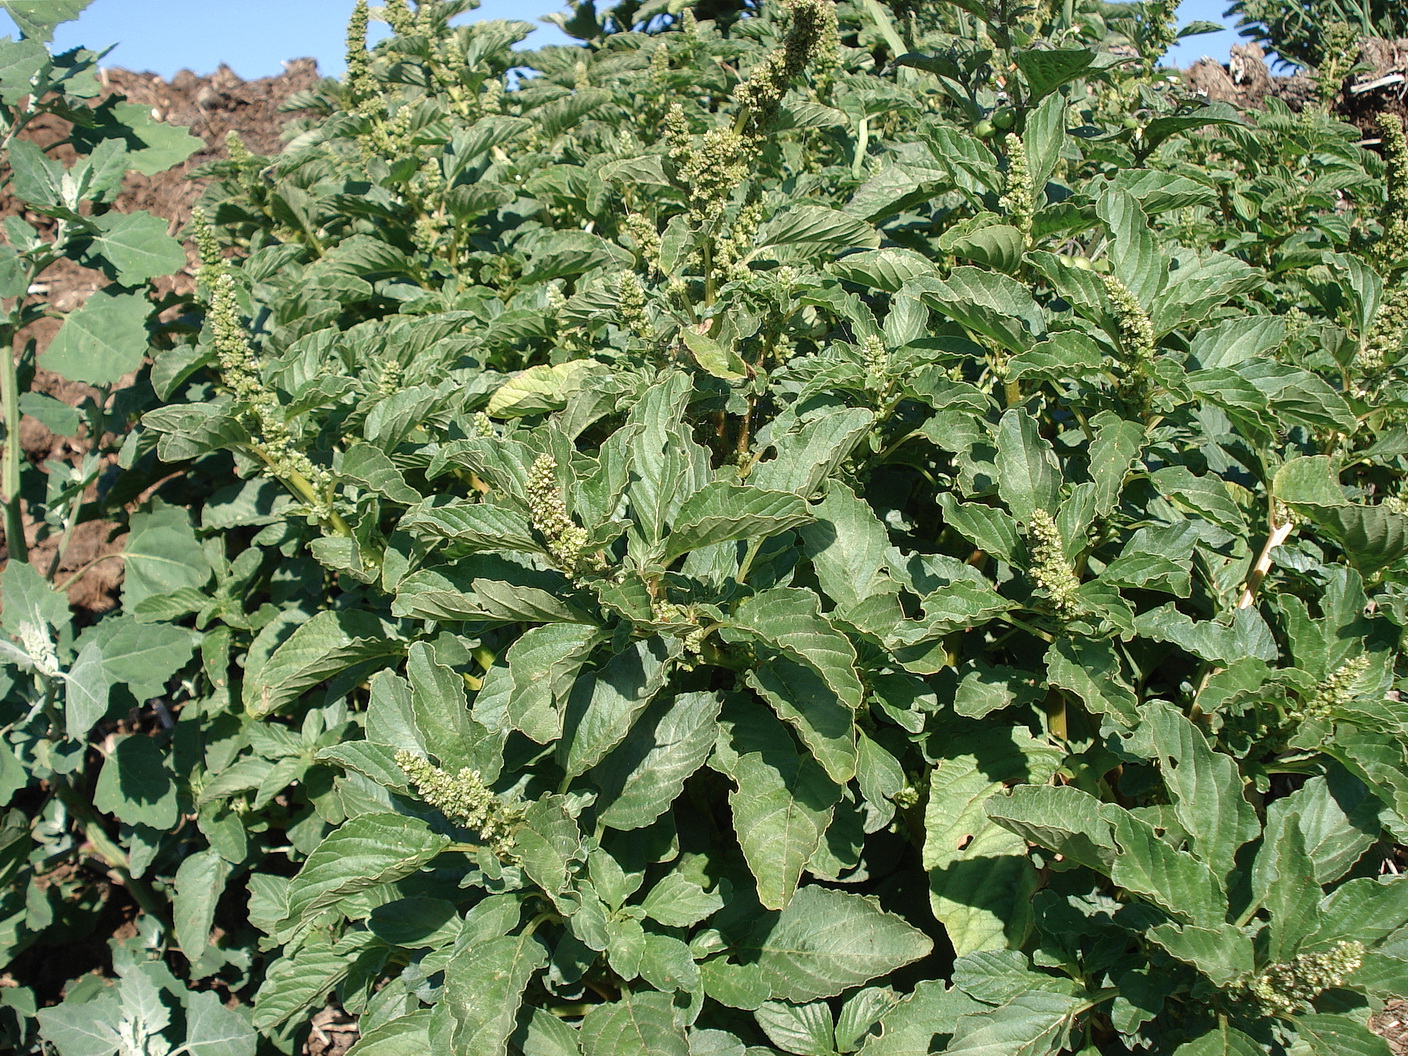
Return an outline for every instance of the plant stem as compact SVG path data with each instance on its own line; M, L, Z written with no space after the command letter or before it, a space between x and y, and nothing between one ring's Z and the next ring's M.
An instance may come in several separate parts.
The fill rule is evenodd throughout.
M3 464L0 464L0 489L3 493L5 536L10 559L23 563L28 561L28 551L21 512L20 484L21 462L18 369L13 348L6 340L3 360L0 364L0 405L3 405L4 436ZM7 338L13 334L13 326L8 325L3 328Z

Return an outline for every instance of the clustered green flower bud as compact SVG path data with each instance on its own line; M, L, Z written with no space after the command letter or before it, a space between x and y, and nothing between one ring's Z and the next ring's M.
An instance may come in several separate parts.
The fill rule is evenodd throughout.
M1398 496L1388 496L1382 500L1382 506L1394 513L1400 515L1408 514L1408 502Z
M624 219L624 226L636 244L638 252L647 268L652 272L658 271L660 266L661 240L654 221L641 213L631 213Z
M501 859L513 858L514 834L523 821L523 808L505 803L485 784L479 771L465 767L453 774L432 764L428 760L402 748L395 753L395 762L417 788L425 802L439 811L452 822L477 831L484 842Z
M866 336L861 343L861 349L866 361L866 386L874 391L883 392L890 387L891 381L889 377L890 357L883 340L879 336L872 334Z
M347 73L343 84L352 108L356 109L367 99L375 94L376 87L371 74L371 62L366 43L369 23L369 8L366 0L358 0L348 22L346 41L346 59Z
M385 0L384 6L383 17L397 35L408 35L414 33L417 27L417 20L405 0Z
M678 168L680 184L686 189L695 225L703 226L714 223L722 213L724 205L735 189L748 176L750 164L756 153L757 144L730 127L717 127L696 138L689 134L682 107L675 103L666 116L666 134L670 143L669 156Z
M1305 717L1315 719L1331 718L1340 709L1354 700L1357 694L1358 683L1369 670L1369 657L1365 654L1360 654L1343 664L1320 682L1305 709Z
M747 81L736 90L734 99L750 112L749 121L754 135L765 132L791 82L813 63L828 66L835 64L839 41L834 0L790 0L791 24L782 44L755 67Z
M470 437L474 437L490 439L494 438L498 435L492 420L484 411L474 412L468 423L468 432Z
M1013 225L1029 236L1035 209L1035 204L1032 185L1032 176L1024 143L1018 135L1010 133L1003 139L1008 163L1005 192L999 202Z
M1345 940L1338 942L1328 950L1297 955L1290 963L1270 966L1245 985L1248 993L1270 1013L1287 1016L1306 1010L1317 997L1326 990L1342 985L1362 963L1365 947L1361 942Z
M665 88L667 76L670 70L670 60L669 47L667 43L662 42L656 46L651 54L650 69L650 83L652 88L659 90Z
M1113 275L1106 275L1104 279L1105 289L1115 311L1121 342L1125 352L1141 364L1151 362L1156 356L1156 339L1152 321L1136 297L1120 279Z
M1408 138L1405 134L1403 119L1396 114L1386 112L1379 116L1385 163L1386 203L1383 218L1383 234L1378 246L1378 256L1388 265L1395 268L1408 264Z
M638 278L632 273L622 273L618 283L618 309L623 324L632 334L646 341L652 341L655 335L654 328L647 313L645 292Z
M903 810L912 809L918 805L922 798L920 790L913 786L907 784L891 797L896 806Z
M1356 31L1346 22L1339 20L1328 23L1324 30L1323 59L1315 74L1317 97L1322 106L1329 106L1340 92L1345 80L1356 63Z
M687 654L695 656L701 655L705 629L699 625L698 615L692 606L682 606L663 598L652 599L652 616L655 621L661 623L685 623L693 625L693 629L684 636L683 645Z
M1033 510L1027 529L1028 547L1032 560L1030 575L1040 589L1045 591L1058 614L1067 618L1076 614L1080 608L1077 593L1080 581L1064 555L1064 548L1059 529L1051 515L1043 509Z
M549 552L557 566L570 575L576 573L582 562L588 534L570 518L557 481L555 460L550 454L542 454L536 459L530 468L527 481L527 492L532 526L544 537Z
M1356 364L1364 374L1376 375L1399 363L1408 353L1408 277L1386 290L1369 332L1364 336L1362 346L1356 358Z
M735 90L734 97L742 112L731 127L717 127L696 138L691 136L682 108L673 104L665 117L670 160L677 166L679 183L687 192L694 226L709 226L721 217L725 202L748 176L790 83L812 63L828 69L836 64L839 43L834 0L784 0L792 19L782 44L753 68L748 79Z
M246 171L254 167L257 163L255 157L249 150L238 131L230 130L227 134L225 139L228 160L242 171Z
M233 279L227 272L222 272L215 281L208 312L211 341L223 380L242 409L255 451L279 479L302 486L297 489L301 494L317 496L312 502L312 512L322 520L331 516L331 505L327 498L332 489L332 478L326 470L313 464L298 446L288 427L283 408L276 395L264 383L258 359L251 347L241 319Z
M757 232L762 222L763 212L761 201L756 196L750 196L735 217L729 237L718 242L716 253L716 264L732 281L740 281L749 275L748 259L754 250Z
M195 243L200 262L196 275L197 287L204 297L208 299L213 293L217 280L225 273L226 264L216 232L202 209L196 207L192 212L190 224L191 235Z

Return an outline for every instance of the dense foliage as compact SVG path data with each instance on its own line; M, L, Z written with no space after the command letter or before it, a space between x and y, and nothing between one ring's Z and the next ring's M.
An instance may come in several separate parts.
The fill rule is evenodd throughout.
M1338 63L1347 66L1354 62L1353 45L1356 38L1366 37L1393 40L1408 36L1408 11L1399 0L1300 0L1291 4L1281 0L1233 0L1224 14L1237 18L1237 28L1276 54L1285 62L1319 69Z
M152 311L143 283L180 263L151 219L102 211L124 167L174 162L184 141L118 103L90 111L92 53L50 58L42 45L57 6L7 0L27 39L0 44L10 190L52 227L5 221L8 334L41 310L31 280L60 254L102 268L115 284L68 318L42 365L97 387L86 428L122 445L94 500L88 468L24 468L7 444L10 526L27 511L58 534L84 516L128 521L122 610L83 627L14 545L4 575L4 936L9 959L97 927L102 874L140 906L134 937L112 941L110 978L83 977L50 1009L22 970L0 994L11 1046L70 1055L293 1052L329 1000L360 1020L356 1056L433 1052L563 1054L1385 1054L1368 1016L1408 986L1408 756L1398 644L1408 613L1408 147L1397 119L1384 121L1384 158L1322 108L1246 115L1188 96L1156 66L1173 33L1171 4L899 5L802 0L756 7L580 4L561 22L583 45L514 52L526 23L450 24L471 0L386 4L393 36L368 53L366 3L352 15L347 76L293 101L304 112L280 156L254 157L234 139L193 223L202 327ZM13 134L44 108L76 120L68 171ZM17 393L26 357L4 391L6 413L73 413ZM149 349L139 385L110 389Z

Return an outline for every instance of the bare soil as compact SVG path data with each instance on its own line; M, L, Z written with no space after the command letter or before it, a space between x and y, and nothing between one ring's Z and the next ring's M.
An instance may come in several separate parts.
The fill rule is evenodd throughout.
M207 181L190 178L195 169L224 156L226 135L235 130L255 154L274 154L281 148L281 129L291 115L279 111L291 94L313 87L319 79L314 59L292 60L280 76L244 82L224 65L208 78L184 70L168 81L155 75L114 68L102 71L108 92L151 107L155 117L187 128L206 144L176 169L153 176L130 172L114 208L123 212L146 210L166 219L173 235L184 227ZM122 576L122 561L105 559L121 553L123 540L115 525L96 520L80 524L59 557L56 581L66 583L81 569L85 571L69 585L69 604L81 615L95 616L115 607ZM105 282L102 275L63 259L43 276L42 294L56 312L70 312ZM26 458L39 467L50 461L76 461L91 448L91 438L58 436L32 417L22 419L19 440ZM87 385L66 381L40 366L33 387L75 407L93 392ZM46 573L55 559L59 540L31 520L27 532L31 563ZM67 123L47 116L30 127L26 137L47 149L67 136ZM34 340L41 355L60 326L58 319L44 319L20 336ZM157 281L157 294L191 292L194 254L185 273ZM8 196L1 196L0 216L24 213L23 206ZM51 154L66 164L72 164L73 152L61 146ZM0 563L8 558L8 545L0 547ZM28 215L29 219L42 227L45 218Z

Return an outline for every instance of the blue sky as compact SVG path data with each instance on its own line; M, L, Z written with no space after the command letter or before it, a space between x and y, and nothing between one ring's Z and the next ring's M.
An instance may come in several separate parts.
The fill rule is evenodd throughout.
M60 47L118 45L105 62L169 77L182 67L207 75L223 61L246 79L277 74L283 60L305 56L317 58L321 71L334 76L342 71L344 27L355 0L95 0L77 21L59 27L55 43ZM536 23L540 15L555 10L552 0L485 0L471 18L515 18ZM1171 58L1183 67L1205 54L1224 60L1236 36L1231 31L1188 39L1176 48ZM1185 22L1198 18L1221 23L1225 0L1183 0L1179 17ZM544 25L529 41L534 46L567 40L555 27ZM6 17L0 14L0 34L13 31Z

